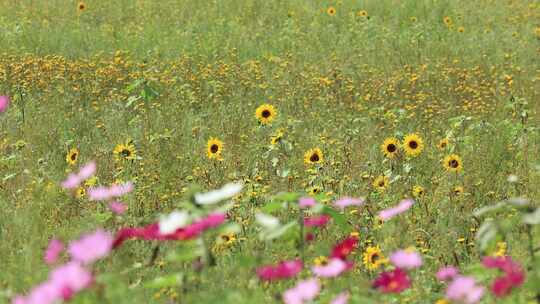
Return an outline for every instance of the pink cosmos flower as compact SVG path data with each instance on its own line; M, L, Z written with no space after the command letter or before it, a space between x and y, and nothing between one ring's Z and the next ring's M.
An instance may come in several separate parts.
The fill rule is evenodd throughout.
M348 237L334 246L331 255L332 258L338 258L344 260L348 257L349 253L350 255L356 247L358 243L358 238L354 237Z
M299 199L298 203L300 208L304 208L311 207L316 205L316 201L314 198L308 197L303 197Z
M94 187L88 189L88 193L90 200L98 201L103 200L109 200L113 198L122 196L132 191L133 189L133 183L129 182L119 185L113 185L109 187L100 186Z
M60 254L64 249L64 245L60 240L56 239L52 239L49 243L49 244L45 252L44 259L45 263L50 264L48 265L54 264L57 260Z
M320 292L320 284L317 278L313 278L307 280L298 282L296 286L284 292L283 299L286 304L302 304L315 299Z
M496 257L485 256L482 261L483 266L487 268L497 268L505 273L501 276L497 277L494 281L491 286L491 290L495 296L500 297L504 297L510 294L513 288L521 286L525 280L525 273L522 268L518 263L514 262L510 256Z
M92 274L78 263L76 262L71 262L54 270L50 275L50 281L55 284L60 293L61 298L65 300L72 299L73 295L86 288L92 283L93 279Z
M378 289L384 293L400 293L411 286L411 281L406 272L400 269L401 268L397 268L392 271L383 272L377 277L373 283L373 287Z
M446 266L441 268L440 268L436 274L437 279L441 281L448 281L452 279L459 274L458 269L453 266Z
M78 262L70 262L53 270L50 274L48 280L40 284L33 288L27 297L17 296L12 301L13 304L51 304L69 300L77 293L91 285L93 281L92 274L87 270Z
M414 251L402 250L398 250L390 255L390 260L394 266L403 269L412 269L420 267L422 264L422 258L420 254Z
M72 189L76 188L83 182L94 175L96 171L96 163L92 161L88 163L81 168L78 173L74 174L74 173L69 174L66 180L62 182L61 186L65 189Z
M330 216L326 215L319 215L321 216L305 217L304 220L304 226L309 227L320 227L326 225L330 219Z
M68 252L74 260L85 264L89 264L99 259L108 255L112 248L113 242L113 237L108 233L103 230L99 229L92 233L83 235L79 240L71 242L68 248Z
M274 266L272 265L268 265L260 267L256 270L258 276L261 280L270 281L286 279L296 276L303 268L303 264L301 260L292 260L288 261L281 261L278 265Z
M350 297L350 295L349 293L345 291L346 292L342 292L335 297L330 303L331 304L347 304Z
M128 227L120 229L117 233L112 246L115 248L121 245L125 240L135 238L135 239L150 240L184 240L193 239L201 235L206 230L217 227L226 221L226 215L222 213L215 213L207 216L206 218L200 219L185 227L177 229L175 232L168 234L160 234L159 223L153 223L146 226L135 228Z
M380 211L378 215L381 220L386 221L393 217L406 211L411 208L414 203L415 202L411 199L405 199L400 202L397 206Z
M363 204L365 199L361 198L344 197L334 202L334 205L342 210L349 206L359 206Z
M0 113L5 113L3 112L7 111L8 105L9 107L10 100L9 96L0 96Z
M479 302L483 296L484 290L483 286L477 285L474 277L462 276L457 275L454 279L449 285L446 291L446 298L450 300L458 301L462 303L469 304L474 304Z
M127 209L128 208L127 205L119 201L114 201L108 204L109 208L113 213L114 213L118 215L122 215Z
M316 276L321 277L336 277L349 268L346 262L338 258L333 258L329 260L329 261L326 265L322 266L314 266L312 267L312 271Z

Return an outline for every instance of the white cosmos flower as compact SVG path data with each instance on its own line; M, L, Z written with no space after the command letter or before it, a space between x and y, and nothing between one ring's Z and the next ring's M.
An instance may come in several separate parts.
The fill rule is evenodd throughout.
M239 183L229 183L222 187L221 189L210 191L206 193L197 193L194 195L196 203L200 205L208 205L217 203L226 199L228 199L240 193L243 187L243 183L237 182Z
M273 216L262 213L256 213L255 216L257 223L263 227L268 230L272 230L276 228L280 225L280 223L279 219Z
M159 223L159 232L164 235L167 234L174 233L177 229L185 227L189 222L190 219L188 213L185 211L174 211L167 215L161 216Z

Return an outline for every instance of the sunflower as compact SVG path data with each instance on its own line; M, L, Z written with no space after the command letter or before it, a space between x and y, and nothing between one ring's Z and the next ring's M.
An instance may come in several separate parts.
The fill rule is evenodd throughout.
M493 256L497 256L500 257L505 256L507 251L507 243L503 241L500 241L496 243L497 250L493 253Z
M463 26L459 26L461 27L458 27L457 31L461 33L465 32L465 28Z
M229 246L235 243L237 239L235 234L230 232L228 233L223 233L219 235L220 243L226 246Z
M390 137L392 138L386 138L380 148L386 158L392 159L396 156L399 151L399 142L396 138Z
M82 12L83 11L86 9L86 4L83 2L79 2L78 5L78 10Z
M96 185L98 180L99 179L95 176L94 176L90 178L85 181L84 185L87 187L92 187Z
M384 192L386 189L389 183L389 177L382 175L380 175L373 181L372 186L379 192Z
M456 186L455 188L454 186L453 193L456 195L460 195L464 193L464 188L461 186Z
M413 16L411 18L410 16L410 21L413 23L417 22L418 18L417 20L417 17Z
M462 169L462 162L461 158L457 155L456 154L452 154L447 156L446 156L444 160L443 161L443 165L445 169L449 172L460 172Z
M308 189L308 191L309 195L313 196L321 193L322 189L321 188L317 186L314 186Z
M449 144L449 140L448 138L445 138L441 139L437 145L437 147L439 150L443 150L447 148Z
M284 132L280 130L278 130L278 132L274 135L271 138L271 145L276 145L280 143L284 136Z
M223 150L223 146L224 146L223 142L216 138L210 138L207 143L207 156L209 159L213 159L222 160L222 158L221 154Z
M317 266L324 266L328 264L328 258L325 256L321 256L314 258L313 263Z
M66 155L66 162L71 165L77 164L76 163L77 161L80 153L78 149L77 148L73 148L69 150L69 151Z
M132 160L136 158L136 150L134 145L132 141L130 141L125 144L119 144L114 148L113 152L117 160Z
M422 187L418 185L417 185L413 187L412 193L413 197L418 198L423 197L425 194L425 189Z
M266 125L270 123L272 123L270 122L276 118L277 112L273 105L267 104L263 104L256 109L255 114L256 117L262 125Z
M452 25L452 20L449 16L445 16L443 19L444 24L448 26Z
M360 17L366 17L368 16L368 12L365 10L362 10L358 11L357 15Z
M411 157L415 157L419 155L422 151L424 147L423 141L421 137L417 134L414 133L406 135L403 141L403 147L405 151L406 154Z
M336 13L336 9L334 7L330 6L329 8L328 6L327 13L330 16L334 16Z
M324 158L323 154L320 148L312 148L305 152L304 157L304 163L308 165L315 164L320 164L323 162Z
M77 199L81 199L85 197L86 193L86 191L84 187L80 187L76 189L75 194L75 195Z
M377 269L382 265L387 263L387 261L379 247L380 246L370 246L364 251L363 256L363 263L365 267L369 270L375 270Z

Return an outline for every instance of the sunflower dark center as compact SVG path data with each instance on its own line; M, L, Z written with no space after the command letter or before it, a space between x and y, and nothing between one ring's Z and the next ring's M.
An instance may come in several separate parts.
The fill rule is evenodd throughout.
M381 180L378 185L380 186L378 187L384 187L385 186L385 182L382 180Z
M228 242L230 239L231 238L227 235L222 235L221 237L223 241Z
M127 157L131 156L131 151L127 149L123 149L121 152L121 154L123 157Z
M268 110L263 110L261 114L263 118L267 118L271 116L271 112Z
M371 259L371 263L375 263L379 258L379 254L378 253L374 253L373 255L372 253Z
M459 166L459 162L457 160L453 159L449 161L449 166L452 168L457 168Z
M85 6L84 4L80 4L79 7L80 10L82 10L86 7Z
M77 154L76 153L72 153L70 158L73 162L74 161L77 159Z
M394 144L388 144L387 147L387 151L391 153L395 152L397 149L396 145Z
M418 148L418 143L415 141L410 141L409 144L408 144L411 149L414 149Z
M216 144L212 144L210 148L211 153L217 153L219 149L219 146Z
M443 142L439 145L443 148L445 148L447 144L445 143L447 142Z
M319 155L316 153L312 154L310 157L310 161L313 162L318 162L320 159Z

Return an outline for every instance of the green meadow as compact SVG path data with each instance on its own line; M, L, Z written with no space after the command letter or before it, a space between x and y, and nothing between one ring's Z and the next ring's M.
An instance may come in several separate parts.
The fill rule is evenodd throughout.
M0 303L348 303L332 301L340 292L352 303L540 303L540 82L538 54L540 49L539 1L480 0L234 1L187 0L51 1L0 1L0 95L10 100L4 111L0 105ZM80 273L65 280L67 285L52 292L35 292L38 285L52 280L54 271L77 260L69 244L100 228L113 240L133 227L146 227L91 262L76 265L92 279L75 289ZM286 278L266 280L260 267L296 260L304 266ZM190 218L172 235L150 231L147 225L162 224L174 210ZM205 205L197 196L232 182L243 190ZM289 300L297 283L317 277L317 294ZM472 288L461 286L462 298L449 291L458 278L473 278L483 296L471 300ZM113 198L95 199L96 188L132 184L134 189ZM67 189L63 181L92 161L98 166L96 172ZM403 267L392 254L401 249L421 256L421 266ZM331 277L317 274L316 267L330 267L335 259L348 263L348 268ZM65 244L55 260L47 264L43 258L52 238ZM344 258L331 255L337 244L347 238L357 240ZM454 266L460 274L445 283L435 273L443 266ZM195 224L216 213L225 215L225 222L203 228ZM383 214L409 198L415 203L387 220ZM380 277L404 269L404 279L378 284ZM495 270L486 265L489 258L510 263ZM339 198L359 198L350 206L339 208ZM306 198L314 198L314 206L301 208ZM97 246L89 246L82 253L98 252ZM110 207L117 200L126 211ZM191 237L183 233L192 227L197 232Z

